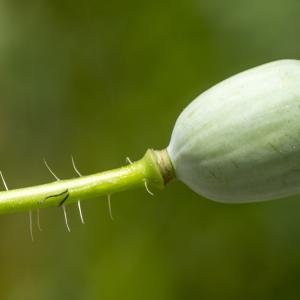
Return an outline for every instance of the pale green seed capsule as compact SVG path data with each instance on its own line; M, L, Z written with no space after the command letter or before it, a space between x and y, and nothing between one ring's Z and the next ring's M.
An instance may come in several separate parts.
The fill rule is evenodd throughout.
M268 200L279 198L300 193L300 60L280 60L245 71L220 83L203 93L190 104L180 115L173 131L170 143L167 149L177 177L193 190L199 194L214 200L224 202L246 202Z

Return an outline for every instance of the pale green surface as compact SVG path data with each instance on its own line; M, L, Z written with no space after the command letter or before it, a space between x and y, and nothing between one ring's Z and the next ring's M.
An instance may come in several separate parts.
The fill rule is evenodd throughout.
M162 149L167 146L176 118L185 106L203 91L222 80L241 71L266 62L288 57L300 59L299 24L300 1L296 0L210 1L132 1L33 1L1 0L0 5L0 121L0 165L10 189L48 182L54 179L43 164L43 156L60 179L76 177L69 156L73 154L79 171L84 175L90 174L124 165L126 156L137 161L148 148ZM0 252L0 300L99 300L189 300L210 299L251 300L256 299L295 300L299 298L300 262L300 197L250 205L224 205L203 199L178 182L174 182L153 197L142 190L125 192L112 197L113 223L109 218L106 196L81 203L86 223L81 225L76 204L67 208L71 232L66 231L62 210L58 208L41 209L41 233L34 227L35 243L30 240L27 212L0 216L1 243Z
M299 194L300 188L300 60L280 60L262 65L245 71L227 79L206 91L194 100L179 116L176 123L168 150L178 178L199 194L220 202L231 203L253 202L276 199Z

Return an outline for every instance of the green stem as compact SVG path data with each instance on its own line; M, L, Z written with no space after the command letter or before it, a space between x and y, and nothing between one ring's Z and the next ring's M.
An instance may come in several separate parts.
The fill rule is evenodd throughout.
M30 187L0 192L0 213L7 213L39 208L43 208L51 206L59 206L64 199L67 198L63 205L73 203L79 200L83 200L98 196L111 194L126 190L145 187L145 183L149 187L163 188L167 182L175 177L173 169L166 150L158 151L148 150L142 159L124 167L74 179L56 181L51 183Z

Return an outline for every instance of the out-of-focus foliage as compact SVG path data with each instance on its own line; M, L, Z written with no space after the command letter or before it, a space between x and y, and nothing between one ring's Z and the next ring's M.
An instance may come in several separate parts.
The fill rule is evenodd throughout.
M0 143L0 168L4 172L9 188L21 187L53 180L41 161L46 158L59 177L64 178L75 176L70 159L72 153L81 172L87 174L122 165L128 155L132 160L140 158L148 147L161 148L167 146L173 125L180 111L197 95L220 80L249 67L281 58L300 58L299 21L300 4L299 0L207 1L194 0L178 1L139 1L135 0L87 1L34 1L0 0ZM62 209L54 208L41 211L42 232L35 231L35 243L30 242L27 213L0 217L1 238L0 257L1 266L0 298L5 300L24 299L107 299L137 300L212 299L298 299L300 274L300 196L267 203L234 206L215 203L199 197L178 182L174 182L168 188L152 197L143 190L114 195L112 204L115 221L109 220L106 198L101 198L82 203L87 224L81 225L76 206L68 207L69 219L72 230L70 234L65 230Z

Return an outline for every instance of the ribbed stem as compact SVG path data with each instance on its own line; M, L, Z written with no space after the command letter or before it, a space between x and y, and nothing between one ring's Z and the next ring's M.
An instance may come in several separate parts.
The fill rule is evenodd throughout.
M174 177L174 173L170 162L166 156L167 154L165 150L160 151L148 150L142 159L124 167L74 179L56 181L51 183L30 187L0 192L0 213L7 213L38 208L43 208L51 206L55 206L70 204L79 200L84 200L93 197L111 194L126 190L148 186L149 187L163 188L166 183L169 179Z

